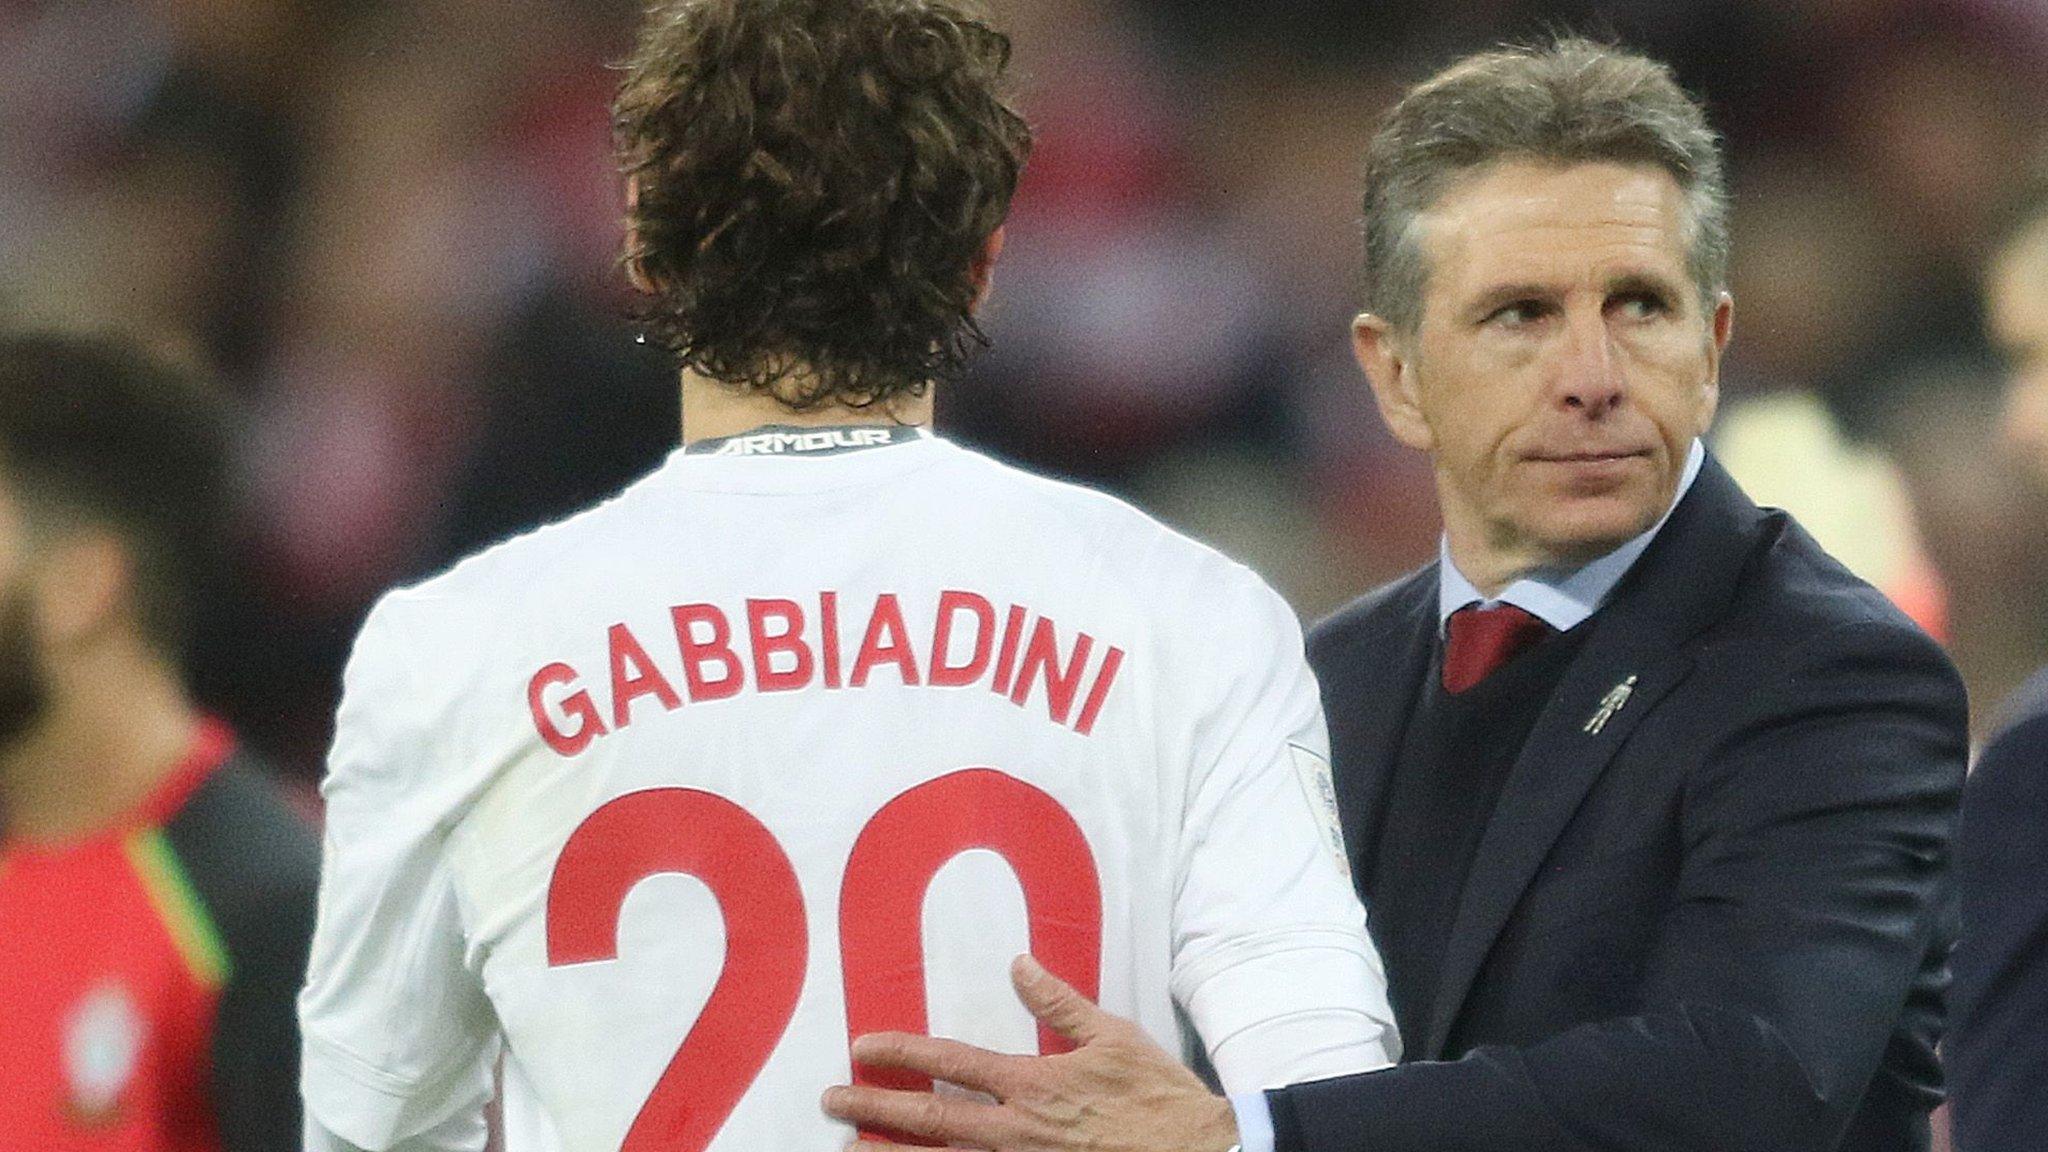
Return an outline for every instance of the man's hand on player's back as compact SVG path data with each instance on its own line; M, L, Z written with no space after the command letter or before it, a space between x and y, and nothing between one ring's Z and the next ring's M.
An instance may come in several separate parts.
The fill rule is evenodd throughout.
M1073 1052L1045 1058L1003 1055L959 1042L903 1033L879 1033L855 1040L854 1059L871 1068L911 1071L988 1094L993 1104L958 1096L854 1086L833 1088L825 1097L826 1111L869 1132L879 1129L1000 1152L1087 1148L1099 1152L1222 1152L1236 1144L1236 1125L1230 1106L1135 1025L1101 1009L1025 955L1013 963L1011 976L1019 997L1038 1020L1077 1044ZM905 1146L864 1140L852 1146L859 1152L888 1152Z

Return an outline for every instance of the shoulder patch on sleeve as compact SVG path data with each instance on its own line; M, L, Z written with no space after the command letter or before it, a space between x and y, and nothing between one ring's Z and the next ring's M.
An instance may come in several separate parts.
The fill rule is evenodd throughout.
M1289 752L1297 777L1326 849L1332 856L1344 876L1350 876L1350 866L1343 839L1331 767L1327 759L1305 746L1289 742Z

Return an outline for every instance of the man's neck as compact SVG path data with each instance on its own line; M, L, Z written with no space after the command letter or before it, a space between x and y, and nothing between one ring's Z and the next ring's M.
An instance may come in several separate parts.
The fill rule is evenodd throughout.
M1566 572L1596 560L1611 548L1594 549L1583 555L1550 555L1532 551L1490 547L1473 541L1469 535L1447 529L1445 535L1446 548L1458 571L1487 599L1496 598L1518 580L1538 572Z
M928 387L921 395L896 397L860 408L837 402L799 411L768 394L737 389L685 369L681 382L683 441L689 443L738 435L770 424L809 427L864 425L905 426L930 426L933 418L932 390Z
M0 816L7 836L59 844L92 835L121 817L150 795L178 765L193 740L199 717L173 674L151 660L144 667L101 679L74 670L55 686L49 708L36 725L0 751Z

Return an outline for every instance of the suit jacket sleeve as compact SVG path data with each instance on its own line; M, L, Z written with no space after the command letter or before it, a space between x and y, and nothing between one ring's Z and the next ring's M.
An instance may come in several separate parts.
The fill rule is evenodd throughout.
M1954 1024L1943 1055L1952 1080L1957 1148L1966 1151L2027 1147L2048 1127L2048 950L2042 943L2048 928L2048 735L2048 711L2043 711L2003 732L1986 747L1966 788L1958 869L1963 931L1955 955Z
M1283 1089L1271 1094L1281 1152L1523 1152L1579 1150L1667 1152L1834 1148L1873 1074L1947 898L1947 867L1966 755L1966 704L1954 671L1932 642L1898 624L1872 620L1838 627L1789 654L1745 699L1729 701L1731 723L1688 780L1683 806L1687 848L1678 883L1654 946L1639 1014L1582 1025L1525 1048L1479 1048L1457 1062L1425 1063Z

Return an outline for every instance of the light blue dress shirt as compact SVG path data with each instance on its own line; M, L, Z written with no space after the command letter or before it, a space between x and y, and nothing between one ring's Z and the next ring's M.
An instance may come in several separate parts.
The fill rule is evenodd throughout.
M1453 563L1446 538L1440 542L1439 628L1444 629L1455 611L1474 604L1488 607L1506 602L1529 612L1559 631L1567 631L1590 618L1646 550L1695 481L1706 459L1703 443L1694 440L1672 504L1652 527L1609 553L1576 569L1538 569L1517 579L1494 598L1486 598ZM1275 1152L1275 1136L1270 1108L1263 1091L1234 1094L1229 1098L1237 1121L1241 1152Z

